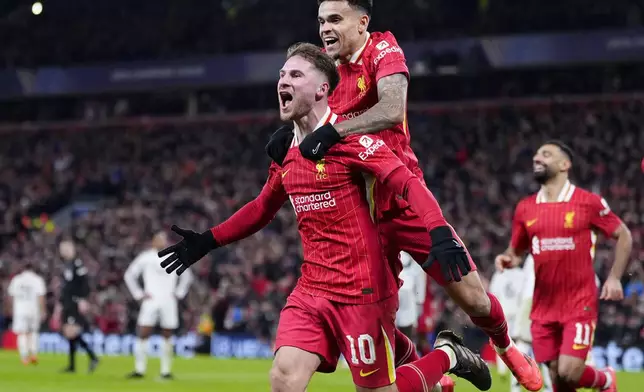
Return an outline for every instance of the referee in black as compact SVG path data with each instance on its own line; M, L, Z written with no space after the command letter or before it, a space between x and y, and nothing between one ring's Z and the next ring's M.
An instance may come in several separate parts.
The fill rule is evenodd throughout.
M87 343L82 337L82 332L88 328L88 323L84 315L89 309L87 298L90 292L88 283L87 270L80 259L76 255L76 251L74 243L68 240L60 242L59 248L59 252L65 264L63 275L63 286L60 300L62 307L62 330L63 334L69 343L69 366L62 372L71 373L75 372L75 354L79 344L87 353L90 359L89 366L89 373L93 372L99 363L98 359L93 351Z

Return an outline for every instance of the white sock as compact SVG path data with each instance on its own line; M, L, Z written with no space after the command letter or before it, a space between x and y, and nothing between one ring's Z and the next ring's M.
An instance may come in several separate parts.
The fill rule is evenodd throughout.
M607 379L605 384L603 388L602 389L604 390L608 388L612 385L612 381L613 381L610 373L608 372L604 372L606 376Z
M456 355L452 349L452 348L446 345L439 347L436 349L444 352L448 355L450 362L450 366L449 370L452 370L457 364L457 360Z
M164 338L162 342L160 362L161 374L164 375L171 373L171 367L173 352L173 347L171 342L171 338Z
M22 333L18 335L17 340L18 348L20 356L23 360L28 358L28 345L27 334Z
M38 355L39 349L39 333L37 332L34 332L30 333L30 342L29 347L30 355L35 357Z
M507 347L503 348L498 347L494 345L492 345L497 353L500 355L501 355L508 351L514 344L515 343L511 340L510 339L510 343Z
M135 371L140 374L145 374L146 370L147 362L148 339L142 339L137 337L135 341L134 347L135 367Z

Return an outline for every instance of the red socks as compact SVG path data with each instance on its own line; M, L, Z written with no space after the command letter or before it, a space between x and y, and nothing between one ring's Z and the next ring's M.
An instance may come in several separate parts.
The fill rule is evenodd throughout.
M396 384L399 392L418 392L431 391L434 386L439 382L442 377L450 368L450 360L448 355L442 350L436 350L414 362L404 365L396 370L396 375L397 379Z
M602 389L605 385L607 381L607 376L605 372L597 370L590 366L586 366L578 383L577 388L598 388Z
M395 367L397 368L403 365L417 360L420 358L417 353L414 343L403 333L396 328L394 337L395 355Z
M488 335L496 347L504 349L510 345L511 341L508 332L508 328L505 316L502 308L497 298L493 295L488 293L488 296L491 302L491 307L490 314L486 317L470 317L473 323Z

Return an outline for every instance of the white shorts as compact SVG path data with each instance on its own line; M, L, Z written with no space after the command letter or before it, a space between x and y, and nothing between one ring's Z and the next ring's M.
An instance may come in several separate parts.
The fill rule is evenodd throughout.
M13 316L12 331L17 334L22 334L32 332L38 332L40 328L41 322L39 314L27 314L19 315L21 314Z
M176 299L169 299L164 301L152 300L144 300L141 305L138 318L137 325L145 327L153 327L157 325L164 329L175 329L179 327L178 306Z

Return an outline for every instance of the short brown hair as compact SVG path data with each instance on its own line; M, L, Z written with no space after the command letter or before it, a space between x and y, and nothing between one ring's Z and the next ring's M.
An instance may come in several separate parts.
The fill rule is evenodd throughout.
M371 16L373 7L373 0L318 0L318 6L325 2L326 1L346 1L350 6L354 8L358 8L364 11L367 15Z
M302 58L310 63L327 77L330 86L329 95L333 92L339 83L340 77L333 59L325 53L323 52L321 48L313 44L300 42L292 45L287 51L286 60L296 56L302 57Z

